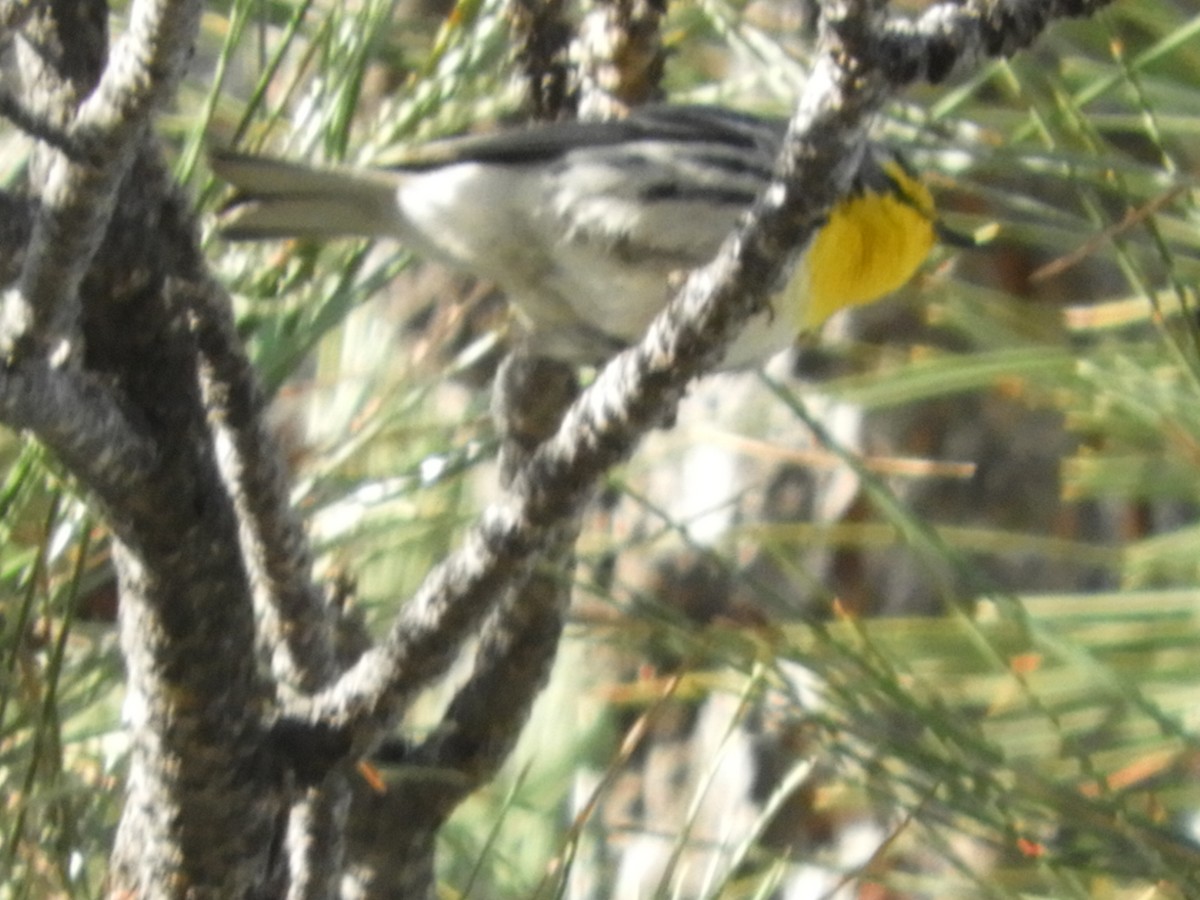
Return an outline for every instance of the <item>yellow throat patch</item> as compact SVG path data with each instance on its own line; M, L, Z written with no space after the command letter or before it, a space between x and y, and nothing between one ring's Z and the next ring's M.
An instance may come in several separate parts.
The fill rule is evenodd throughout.
M831 210L828 221L814 236L805 265L807 285L802 298L804 305L800 323L804 331L815 329L834 313L846 307L871 303L905 284L927 257L935 241L935 209L929 189L894 159L881 164L890 184L884 193L867 188L846 198Z

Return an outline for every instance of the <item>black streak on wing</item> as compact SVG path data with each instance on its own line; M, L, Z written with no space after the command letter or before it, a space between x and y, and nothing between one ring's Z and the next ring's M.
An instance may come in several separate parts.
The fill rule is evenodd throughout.
M665 140L682 143L705 142L722 144L731 148L757 148L769 162L777 148L786 123L782 120L764 119L733 111L708 107L664 105L638 108L628 118L617 121L548 123L486 135L468 136L432 142L413 149L395 169L400 170L422 170L460 162L477 162L499 164L522 164L552 160L579 148L607 146L650 139ZM765 168L721 156L716 163L727 170L769 174Z

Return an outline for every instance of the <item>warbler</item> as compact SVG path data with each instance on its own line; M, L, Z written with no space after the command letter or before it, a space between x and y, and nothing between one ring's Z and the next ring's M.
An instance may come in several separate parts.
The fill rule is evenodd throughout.
M706 263L770 179L786 122L713 107L663 105L642 107L619 121L554 123L432 142L407 151L400 165L385 169L323 168L220 151L212 156L213 171L237 190L224 212L221 230L230 240L283 237L390 236L428 257L496 283L504 290L528 328L530 344L540 355L593 364L637 339L670 297L670 274ZM930 253L938 228L929 188L892 153L872 143L849 170L848 190L804 249L767 311L752 320L724 357L727 368L766 360L842 308L872 302L905 284Z

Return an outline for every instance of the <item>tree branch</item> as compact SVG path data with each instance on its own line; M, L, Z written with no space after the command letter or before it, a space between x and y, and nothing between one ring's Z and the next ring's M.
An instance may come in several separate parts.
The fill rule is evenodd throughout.
M135 429L106 386L85 374L73 374L55 370L43 361L30 360L0 370L0 418L12 427L34 432L89 489L95 492L110 509L118 509L139 497L150 474L159 462L155 443Z
M942 3L932 6L914 20L902 17L891 18L873 37L874 46L867 51L888 84L894 87L902 87L917 81L939 84L954 74L976 68L987 58L1008 57L1033 43L1052 21L1059 18L1090 16L1113 0L970 0L966 4Z
M149 118L174 93L196 32L199 0L133 0L128 31L105 69L107 9L102 0L37 4L30 76L45 96L32 91L31 110L58 125L83 152L82 161L44 147L33 167L41 201L16 292L10 295L4 333L8 377L39 374L43 391L58 392L78 382L92 390L86 413L67 425L68 402L46 403L49 413L13 405L10 418L36 432L105 502L114 534L113 557L120 587L119 623L128 679L126 714L132 751L127 796L112 855L109 888L130 896L241 896L278 894L286 874L280 852L286 821L297 795L277 760L263 721L275 693L256 661L250 584L238 536L238 519L216 463L213 430L201 401L199 361L178 285L196 277L199 266L190 204L171 181L149 134ZM12 390L27 407L38 398L27 382Z
M572 31L566 14L564 0L515 0L508 7L514 39L517 43L516 62L523 74L527 87L526 92L534 119L548 121L573 117L578 100L573 67L569 60L569 47Z
M403 821L410 838L398 845L394 829L354 828L350 835L351 868L364 896L393 896L412 887L414 873L430 872L428 861L419 858L431 846L438 829L462 799L493 776L517 740L555 658L570 597L574 542L578 532L578 518L561 527L561 536L546 549L535 572L509 585L484 627L468 680L457 689L434 733L415 746L393 741L377 760L403 772L438 773L438 777L394 777L386 794L371 797L361 787L354 798L360 812L373 821ZM507 487L539 444L556 431L566 407L579 392L575 368L559 361L517 354L506 359L497 374L493 394L493 417L502 440L500 463L502 483ZM400 872L402 885L391 881Z
M23 105L19 99L11 94L8 90L0 89L0 115L26 134L78 161L82 160L83 152L76 142L62 130L39 117Z
M256 373L238 337L227 296L218 285L209 281L191 288L186 298L201 360L201 382L219 446L218 465L237 512L242 555L248 569L256 613L256 637L281 689L312 692L329 683L338 674L336 627L351 628L327 602L312 578L312 557L307 535L289 500L289 477L279 448L267 426L266 401ZM344 855L343 828L350 796L344 775L335 772L298 792L289 813L287 836L291 898L331 896L340 877ZM347 642L362 648L369 642L366 634L354 633Z
M81 164L62 152L55 153L40 193L42 201L17 291L6 297L0 351L6 355L44 354L57 366L78 353L79 285L103 239L118 188L152 112L174 94L195 37L201 7L198 0L134 0L128 32L120 42L97 87L72 116L65 138L90 161Z
M291 506L282 454L267 426L266 401L252 364L246 356L235 328L227 298L218 284L207 282L191 288L186 300L192 314L193 327L201 357L205 401L228 445L219 462L226 482L239 512L244 552L254 585L260 632L277 678L294 690L314 691L336 676L334 613L311 578L312 558L305 530Z
M485 625L469 678L456 692L433 735L413 750L406 764L458 773L461 777L444 780L433 807L445 814L494 774L514 744L554 661L571 592L575 542L581 525L578 515L564 522L526 580L511 585ZM510 489L539 446L559 429L564 414L579 393L579 378L574 368L560 361L521 355L510 356L498 371L493 391L492 414L502 441L499 476L505 489Z
M579 57L579 115L585 119L608 119L623 115L632 107L663 98L661 82L666 55L662 45L660 24L666 13L666 0L594 0L581 24L576 50Z
M570 593L574 542L578 535L578 527L567 527L551 542L537 570L522 587L512 590L485 626L470 677L455 694L436 732L412 750L403 764L455 773L463 777L447 780L443 798L447 815L459 801L492 778L517 740L537 694L546 681L558 647Z

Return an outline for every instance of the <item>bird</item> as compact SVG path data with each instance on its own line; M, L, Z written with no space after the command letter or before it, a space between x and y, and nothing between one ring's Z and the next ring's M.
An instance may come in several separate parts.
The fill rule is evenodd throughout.
M515 308L533 353L575 364L597 364L640 337L671 296L672 275L706 263L770 181L787 122L720 107L666 104L637 107L625 119L544 123L434 141L406 148L398 164L379 168L321 167L228 151L214 151L210 166L236 192L219 215L220 232L230 240L355 237L396 238L418 254L498 284ZM843 195L802 250L765 311L754 317L725 353L723 368L739 368L761 363L819 327L838 310L878 300L906 284L927 258L940 233L932 192L897 152L869 140L846 171Z

